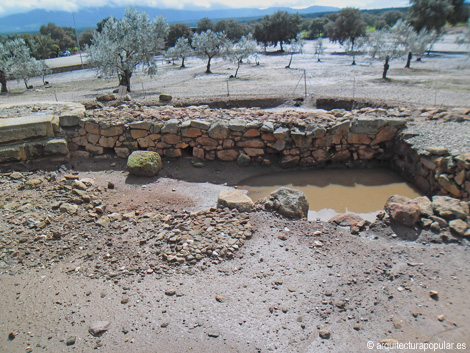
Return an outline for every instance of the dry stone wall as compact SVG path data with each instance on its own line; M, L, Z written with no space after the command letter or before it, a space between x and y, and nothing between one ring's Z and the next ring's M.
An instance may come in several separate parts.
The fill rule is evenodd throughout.
M404 118L368 116L364 114L358 117L342 115L338 118L332 112L316 111L307 116L297 112L288 119L277 119L276 114L270 114L263 111L260 119L260 110L246 110L242 117L228 115L223 118L203 119L199 118L191 119L146 120L123 123L114 123L90 117L82 120L79 128L69 134L69 146L76 156L89 157L114 152L118 157L126 158L133 150L146 150L155 151L168 158L176 158L188 153L201 160L237 161L242 164L253 162L269 164L273 160L277 160L283 167L308 166L323 166L330 163L365 162L373 160L384 161L390 160L397 133L407 125Z

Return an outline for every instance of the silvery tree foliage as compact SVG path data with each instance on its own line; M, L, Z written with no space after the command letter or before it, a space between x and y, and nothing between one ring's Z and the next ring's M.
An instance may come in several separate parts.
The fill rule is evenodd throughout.
M190 56L194 54L194 50L191 46L189 42L189 38L181 37L176 40L175 46L172 47L167 50L166 56L172 59L181 58L182 60L180 68L184 68L185 66L185 59Z
M301 53L304 45L304 41L302 37L298 34L296 38L290 40L287 46L287 50L286 50L290 55L290 60L288 64L285 68L290 68L292 63L293 57L293 55L297 53Z
M207 74L211 73L210 67L212 58L217 57L221 57L226 55L227 51L231 46L231 41L227 37L225 33L221 32L212 32L209 28L207 31L199 33L194 34L192 41L192 44L195 49L196 55L202 58L207 58L208 60L206 70Z
M1 93L8 93L7 82L8 77L14 78L18 80L23 80L27 89L28 87L29 89L28 82L34 76L44 75L50 71L45 63L37 60L31 56L31 52L30 49L23 39L13 39L0 44L0 73Z
M115 74L119 77L119 85L126 86L128 91L131 91L131 77L135 70L141 66L143 71L147 74L154 75L157 69L157 62L155 57L164 47L166 38L168 31L168 26L164 18L160 16L153 21L150 20L147 14L131 8L127 8L122 19L118 20L111 18L105 24L101 32L96 32L92 40L92 45L87 48L90 57L90 61L96 68L100 72L106 75L111 75Z
M428 30L424 28L417 33L410 23L409 23L400 19L391 29L392 34L397 38L396 43L407 54L407 62L405 68L410 68L413 55L417 55L419 58L424 55L425 52L430 50L439 37L438 31L432 30Z
M256 53L258 48L256 40L255 41L250 33L248 36L242 36L239 41L229 48L227 55L229 59L237 64L237 68L233 78L237 78L238 72L240 67L244 60L248 59L248 58Z

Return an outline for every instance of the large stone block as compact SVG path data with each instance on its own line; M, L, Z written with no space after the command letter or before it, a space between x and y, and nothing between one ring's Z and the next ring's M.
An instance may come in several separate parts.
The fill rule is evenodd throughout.
M218 194L217 208L223 208L227 207L231 209L236 209L241 212L249 212L253 209L254 204L251 198L246 195L242 190L223 190Z
M54 131L53 124L55 120L53 116L49 115L33 115L31 116L21 117L0 119L0 143L5 143L44 137L54 137Z

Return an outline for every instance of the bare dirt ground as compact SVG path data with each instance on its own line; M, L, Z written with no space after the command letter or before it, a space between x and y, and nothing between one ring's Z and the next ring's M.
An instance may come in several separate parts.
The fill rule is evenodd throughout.
M469 247L464 244L407 241L395 236L391 228L384 224L358 236L329 223L285 220L278 215L265 212L241 214L215 210L217 194L222 188L259 171L222 163L208 163L196 169L189 159L167 163L160 178L139 180L128 176L121 161L108 160L74 163L71 167L44 171L0 174L0 282L0 352L185 352L424 352L424 349L379 349L380 340L395 340L401 343L428 344L426 352L467 352L470 346ZM391 82L378 81L381 74L381 63L370 64L362 57L356 67L349 66L350 58L328 55L318 64L308 52L294 57L293 70L284 69L288 56L261 57L261 67L250 64L243 65L238 80L228 80L234 66L218 60L214 65L214 75L203 75L205 62L191 58L187 69L180 70L165 63L154 80L135 74L133 97L138 99L162 92L186 99L215 98L226 95L228 81L231 94L240 97L284 96L289 99L305 68L309 81L308 91L314 95L351 97L356 74L355 97L390 99L404 104L423 105L469 106L470 72L466 55L437 55L413 64L413 70L401 69L403 62L392 62ZM86 70L50 76L52 88L26 91L11 81L12 94L0 97L0 103L47 101L61 100L86 101L115 88L117 79L96 79L93 72ZM162 252L173 240L157 241L163 230L171 230L176 234L201 230L209 237L211 250L194 263L172 264L162 258ZM227 258L214 253L225 239L218 236L232 227L252 232ZM97 320L109 322L107 331L96 337L88 331ZM77 213L59 207L64 200L75 200L79 195L88 202L77 201ZM87 182L86 195L72 190L75 176ZM97 208L114 217L103 225L95 224ZM304 95L300 85L294 95Z

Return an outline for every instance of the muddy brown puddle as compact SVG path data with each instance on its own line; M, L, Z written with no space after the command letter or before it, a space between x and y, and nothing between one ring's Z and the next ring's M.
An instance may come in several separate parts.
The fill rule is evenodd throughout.
M255 201L259 200L278 188L284 186L302 191L307 197L309 204L309 220L320 219L325 222L337 214L348 213L358 214L369 221L374 221L376 213L383 209L386 201L390 196L397 194L413 198L420 196L419 192L393 171L386 169L362 169L358 170L331 169L325 170L289 171L253 176L238 182L238 188L246 190L251 198Z

